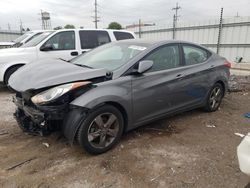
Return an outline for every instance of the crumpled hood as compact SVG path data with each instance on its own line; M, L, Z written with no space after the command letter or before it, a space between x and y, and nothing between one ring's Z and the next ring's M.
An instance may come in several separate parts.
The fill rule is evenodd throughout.
M106 69L91 69L78 66L71 63L66 62L59 59L48 59L46 60L41 60L37 62L31 63L22 67L11 76L9 80L9 86L13 89L19 92L24 92L28 90L34 90L52 86L78 81L81 81L94 78L101 77L106 75Z

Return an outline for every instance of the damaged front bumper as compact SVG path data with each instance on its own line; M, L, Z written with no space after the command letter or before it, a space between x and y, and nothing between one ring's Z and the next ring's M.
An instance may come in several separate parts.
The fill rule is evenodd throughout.
M82 122L88 114L89 109L77 106L71 105L67 103L61 105L47 106L35 106L30 103L19 97L15 97L13 100L17 107L16 112L13 114L20 128L25 132L35 135L39 135L43 136L55 131L61 130L66 138L68 139L71 144L73 144L75 137L80 126Z
M17 121L19 126L23 131L35 134L45 135L57 130L59 130L65 115L67 113L68 109L68 104L59 105L55 106L37 106L30 104L23 99L24 98L15 97L14 96L13 101L17 107L16 111L14 114L14 116Z

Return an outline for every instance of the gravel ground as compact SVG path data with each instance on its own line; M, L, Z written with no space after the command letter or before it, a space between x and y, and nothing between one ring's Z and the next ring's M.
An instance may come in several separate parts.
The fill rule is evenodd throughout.
M24 134L18 127L12 115L15 108L11 100L12 95L6 89L0 88L0 187L105 187L189 187L214 187L241 188L248 183L248 178L239 171L236 153L236 148L241 139L233 133L246 133L250 131L250 120L244 117L244 113L250 112L250 91L243 91L226 95L219 111L212 113L206 113L200 110L196 110L165 119L137 129L124 135L119 145L112 150L104 154L97 156L92 156L85 153L78 145L70 146L60 133L56 133L46 137L33 136ZM43 143L48 143L50 147L46 147ZM24 162L21 166L14 167L18 164Z

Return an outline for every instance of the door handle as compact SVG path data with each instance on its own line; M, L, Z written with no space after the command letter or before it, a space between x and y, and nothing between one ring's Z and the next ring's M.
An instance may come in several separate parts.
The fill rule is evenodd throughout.
M183 79L185 75L183 74L179 74L175 77L178 79Z
M179 74L175 77L180 78L184 76L181 74Z
M78 56L78 52L76 51L72 52L71 51L71 56Z

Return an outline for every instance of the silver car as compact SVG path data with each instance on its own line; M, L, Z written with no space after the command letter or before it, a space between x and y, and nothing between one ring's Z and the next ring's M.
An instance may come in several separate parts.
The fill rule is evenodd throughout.
M125 40L104 45L86 53L68 62L58 59L49 59L26 65L12 75L8 85L16 92L15 103L17 107L15 114L16 119L20 127L26 132L44 135L56 130L61 130L72 144L76 139L86 151L93 154L100 154L112 148L120 139L123 133L145 124L167 116L197 108L203 108L210 113L217 110L228 87L228 83L230 63L226 59L203 47L192 43L180 41L171 41L151 42L139 40Z

